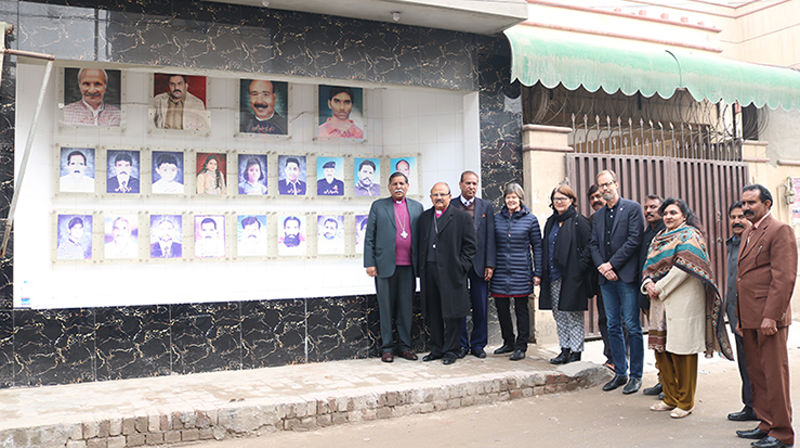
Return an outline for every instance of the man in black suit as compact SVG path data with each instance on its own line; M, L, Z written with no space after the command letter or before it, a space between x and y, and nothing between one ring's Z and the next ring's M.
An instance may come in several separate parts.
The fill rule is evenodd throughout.
M468 270L469 290L472 314L472 331L468 334L466 324L466 318L462 319L461 332L461 345L458 357L463 357L469 352L479 358L485 358L486 354L484 349L488 341L487 313L488 307L488 283L492 277L496 259L494 216L493 207L491 202L476 197L479 181L478 175L472 171L464 171L461 175L459 186L462 194L451 202L452 206L466 211L473 219L477 240L477 253L473 259L472 268Z
M637 281L641 281L643 264L645 263L649 249L650 244L655 236L665 228L663 220L658 211L662 201L660 196L653 194L649 194L643 204L642 207L646 224L643 234L642 243L640 247L639 264L639 272L637 275ZM659 382L653 386L643 389L643 395L658 396L662 394L663 390L659 374ZM640 291L639 300L640 307L644 313L649 316L650 302L649 297ZM660 370L657 362L656 368Z
M151 258L182 258L182 245L174 241L176 230L175 223L168 219L161 219L154 227L155 233L157 237L157 241L150 246L150 252Z
M420 272L423 308L430 335L429 340L431 352L423 358L423 362L442 358L445 365L454 363L458 357L461 323L469 311L470 304L467 294L467 273L472 267L472 259L476 252L476 240L473 222L470 216L462 210L449 206L451 196L449 186L442 181L434 185L431 191L432 208L425 211L420 217L418 225L419 229L418 248L416 252Z
M641 207L637 202L621 198L618 193L617 177L613 171L603 170L595 178L606 204L597 211L593 219L592 236L590 247L593 262L600 274L600 287L603 298L613 359L615 368L615 377L603 386L603 390L610 391L624 385L623 393L632 394L640 390L643 367L643 340L638 306L639 282L636 277L639 271L639 253L644 225ZM627 375L626 343L623 337L623 320L630 350L630 381Z
M113 167L114 171L113 176L107 179L107 193L140 193L140 188L139 179L133 176L132 173L135 168L133 164L133 158L130 152L123 151L116 154ZM138 163L138 155L137 160Z

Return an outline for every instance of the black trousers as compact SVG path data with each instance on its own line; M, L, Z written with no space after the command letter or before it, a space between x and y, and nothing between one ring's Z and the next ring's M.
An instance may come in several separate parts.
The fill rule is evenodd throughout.
M605 312L601 293L598 288L596 299L598 314L598 325L603 343L603 354L605 357L607 362L611 362L612 358L608 335L607 320ZM627 339L626 341L626 348L627 346Z
M753 405L753 398L752 387L747 370L743 338L734 332L734 335L737 353L736 357L742 383L741 393L742 401L746 408L752 411Z
M425 312L427 324L430 333L429 342L431 350L431 355L445 357L456 357L459 349L462 318L444 318L442 311L442 296L438 278L436 263L429 262L426 266L425 273Z
M514 308L517 324L517 336L515 340L510 311L510 298L495 297L495 302L504 345L510 345L519 350L526 352L530 333L529 297L514 297Z

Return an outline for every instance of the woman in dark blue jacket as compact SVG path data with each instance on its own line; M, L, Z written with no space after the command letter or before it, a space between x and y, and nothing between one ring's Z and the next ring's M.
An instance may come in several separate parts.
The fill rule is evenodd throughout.
M509 359L516 361L524 358L530 333L529 310L529 297L533 292L534 285L539 285L541 277L542 249L541 233L538 220L523 203L524 191L518 183L511 183L505 187L504 198L505 204L495 218L496 265L490 288L491 294L494 298L504 344L494 351L495 355L513 352ZM513 297L517 324L517 336L515 340L510 311L510 301Z

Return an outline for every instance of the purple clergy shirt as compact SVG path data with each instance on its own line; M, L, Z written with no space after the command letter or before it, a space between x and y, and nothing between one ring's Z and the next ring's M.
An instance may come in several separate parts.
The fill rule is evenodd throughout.
M393 200L394 204L394 212L396 231L396 266L411 266L411 235L410 218L407 207L406 200L404 199L399 202ZM401 235L405 229L406 235L405 239Z

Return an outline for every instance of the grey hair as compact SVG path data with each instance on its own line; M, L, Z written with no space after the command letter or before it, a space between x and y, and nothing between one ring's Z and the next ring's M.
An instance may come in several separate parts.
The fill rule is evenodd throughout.
M504 199L508 195L514 193L519 197L521 203L524 202L525 196L524 190L521 185L515 182L507 184L504 190L504 195L503 193Z
M81 81L80 81L82 76L85 72L85 71L89 69L98 70L102 72L104 76L104 81L107 86L108 82L108 75L105 69L100 68L84 67L79 70L77 75L78 85L80 85Z

